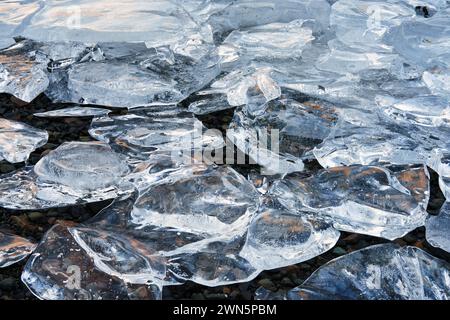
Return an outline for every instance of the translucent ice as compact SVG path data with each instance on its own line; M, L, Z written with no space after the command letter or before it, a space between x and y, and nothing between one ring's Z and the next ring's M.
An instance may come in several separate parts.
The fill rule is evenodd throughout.
M400 25L405 19L415 16L416 14L413 6L404 1L391 0L387 1L347 0L339 0L333 4L330 16L330 24L336 31L337 38L349 45L353 45L372 46L380 51L386 51L387 46L383 45L383 37L392 27Z
M24 238L6 233L0 232L0 268L8 267L9 266L26 258L35 248L35 244Z
M271 58L286 59L301 56L303 47L314 39L311 29L303 26L304 21L300 20L294 20L288 23L274 23L252 27L244 30L236 30L230 33L224 41L224 44L235 47L244 60L250 56L251 59L266 58Z
M434 246L442 249L450 253L450 240L448 236L450 229L450 206L449 202L445 202L437 216L430 215L427 220L426 227L426 238L429 243Z
M223 1L220 7L210 13L207 22L213 27L213 31L220 36L232 30L243 29L265 24L278 23L288 23L297 19L313 19L317 21L316 31L327 29L329 22L330 6L327 1L319 0L278 0L280 1L267 0L255 2L251 0L240 0L238 1Z
M115 275L104 273L98 266L100 262L91 257L79 243L75 241L75 230L62 225L57 225L48 231L28 261L22 276L22 280L31 291L40 299L55 300L117 300L140 299L159 299L161 294L161 289L152 283L136 285L128 284L119 277ZM97 248L102 248L103 243L99 242ZM118 259L126 259L130 257L123 256Z
M170 227L189 232L205 233L218 236L222 234L236 232L245 228L256 211L258 204L258 194L252 184L232 169L228 167L211 168L206 170L202 166L182 169L179 173L175 173L157 182L144 192L142 192L136 202L131 215L135 224L142 225L151 224L162 227Z
M2 18L3 25L12 30L17 25L19 20L20 25L10 32L11 36L22 36L36 40L45 41L69 41L92 42L110 41L119 42L148 42L149 46L174 45L190 35L203 34L198 24L183 6L190 7L198 5L200 1L174 1L162 0L150 2L139 0L128 0L120 2L101 0L94 1L86 0L68 0L63 5L58 1L28 1L24 6L23 2L9 1L2 1L0 12L8 12ZM16 12L8 13L11 10L16 10Z
M450 275L450 267L448 263L435 257L416 247L401 247L390 243L368 247L335 259L316 270L302 285L288 292L286 298L292 300L314 300L318 299L343 300L365 299L372 300L446 300L450 298L450 284L448 280Z
M0 160L4 159L12 163L16 163L26 161L32 152L46 143L48 138L48 132L34 128L32 126L19 122L0 118Z
M374 119L371 124L355 125L345 122L340 123L332 133L325 139L323 143L315 148L313 152L318 161L325 167L331 167L344 165L361 164L365 165L380 163L405 164L428 164L435 170L440 172L436 165L440 161L436 161L436 153L440 154L440 150L448 150L448 141L449 127L444 125L434 127L433 122L437 124L446 124L445 117L432 115L444 109L438 105L432 106L436 111L426 111L423 107L421 112L413 105L420 102L418 100L409 101L407 105L398 105L393 109L387 113L398 121ZM408 108L410 112L397 112L401 108ZM417 126L418 122L425 126Z
M416 168L402 167L389 169L381 167L369 166L351 166L349 167L337 167L320 171L316 174L306 178L289 176L275 184L270 193L278 198L281 204L293 212L304 210L312 212L314 216L322 217L339 230L359 233L391 239L395 239L424 224L427 216L426 208L429 196L429 181L427 169L420 166Z
M247 67L237 70L231 72L213 82L210 88L201 92L204 94L213 94L218 93L225 94L229 105L232 106L240 106L248 104L256 104L256 107L265 102L273 100L277 98L281 95L281 89L277 82L272 79L272 69L269 67L260 68L256 66L252 65Z
M214 130L206 130L202 123L191 115L178 108L159 107L137 110L123 116L106 116L93 119L89 134L96 139L109 143L114 147L119 148L128 154L138 157L146 157L150 152L158 151L173 152L196 149L201 151L203 149L213 150L222 148L224 142L221 133Z
M320 222L313 218L309 218L305 215L293 214L283 209L275 209L270 208L262 208L260 213L254 218L248 230L246 244L240 255L252 263L256 268L264 270L278 268L299 263L310 259L321 254L334 246L339 238L340 233L330 226L329 224Z
M116 107L126 107L130 108L155 104L175 104L185 99L192 93L202 88L218 75L220 71L218 56L213 51L198 61L175 53L167 47L149 49L134 55L102 61L93 61L75 64L68 69L65 81L56 86L51 86L46 94L55 101L102 105Z
M26 210L65 206L114 198L122 194L126 194L133 190L133 186L123 179L131 171L123 156L113 152L108 145L98 142L70 142L64 144L52 151L38 162L35 167L26 167L2 176L0 180L0 207Z
M23 41L8 48L0 51L0 92L8 93L23 101L27 102L31 101L45 90L49 84L48 78L44 70L47 64L46 57L37 51L32 42L28 41Z
M31 210L78 205L85 203L102 201L115 198L122 194L127 194L133 190L132 186L123 182L94 190L90 189L79 189L80 183L75 180L73 183L76 187L69 186L53 182L46 182L41 180L35 173L32 167L25 167L9 174L2 175L0 181L0 207L12 209L25 210ZM104 184L99 181L98 184Z
M323 104L322 106L310 102L301 103L286 95L279 99L264 104L257 111L246 108L241 111L236 112L227 134L228 139L234 143L240 150L247 154L257 163L265 167L269 172L278 173L301 171L303 167L302 158L324 139L328 136L338 119L335 110L332 106Z
M9 0L7 1L2 1L0 4L0 49L8 46L14 44L13 38L16 34L15 30L20 30L27 17L33 15L40 7L38 1L29 1L25 2L20 0Z
M34 116L47 118L68 117L86 117L99 116L106 115L111 112L110 110L101 108L87 107L70 107L61 109L39 113L35 113Z
M167 156L152 154L153 164L133 177L143 176L139 181L133 179L140 191L119 198L89 221L82 225L57 225L48 232L29 261L21 277L34 294L43 299L102 298L127 298L127 288L139 288L140 296L133 294L133 298L149 298L148 289L152 290L152 298L158 298L158 292L164 286L180 284L188 280L207 286L223 285L251 280L266 268L275 268L309 259L331 248L339 237L339 233L327 224L279 209L274 209L267 204L259 211L260 196L252 184L231 168L201 165L167 165Z
M129 172L129 167L120 155L112 151L110 147L104 143L94 142L71 142L63 144L53 151L44 157L35 165L34 170L40 180L49 183L58 183L75 189L88 190L95 190L101 188L106 188L118 184L121 178Z
M208 95L197 96L201 98L189 104L189 111L197 115L202 115L233 108L235 106L230 105L228 101L226 96L221 94L212 94Z
M447 125L450 121L450 104L449 100L441 96L429 95L422 95L401 101L394 99L394 101L379 99L379 103L383 109L391 118L410 121L413 124L429 126L436 126Z

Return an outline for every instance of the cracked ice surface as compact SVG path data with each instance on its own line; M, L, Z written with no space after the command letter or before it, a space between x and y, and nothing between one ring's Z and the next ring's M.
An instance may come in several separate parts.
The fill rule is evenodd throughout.
M392 239L400 237L417 227L424 225L427 215L426 208L429 197L429 183L428 173L425 167L412 168L404 167L389 169L380 167L368 166L351 166L349 167L337 167L320 171L315 175L307 178L297 177L288 177L275 183L271 191L286 208L293 212L301 210L309 211L315 216L322 217L331 223L339 230L360 233Z
M48 132L34 128L32 126L19 122L0 118L0 160L4 159L9 162L16 163L26 161L32 152L46 143L48 139Z
M229 167L210 167L199 164L188 166L176 166L162 178L150 183L138 193L117 200L84 225L68 226L59 225L49 231L29 261L22 277L27 286L40 298L49 299L82 297L95 298L111 296L98 286L90 286L89 279L83 278L78 288L66 286L71 270L67 269L71 262L80 268L83 276L119 284L112 291L126 291L127 287L153 285L159 288L184 282L188 280L209 286L247 281L257 276L260 271L303 261L330 249L339 238L339 233L328 225L266 205L258 209L260 204L258 193L251 183ZM265 252L277 252L272 261L265 261ZM141 174L153 175L158 173L154 166ZM163 155L160 166L165 163ZM54 259L61 262L54 265ZM285 232L280 233L280 225Z
M382 244L365 248L333 260L316 270L302 285L289 291L285 298L292 300L341 299L347 300L352 299L387 300L428 300L432 299L447 300L450 296L450 265L446 262L436 258L416 247L400 247L394 244ZM283 299L278 295L267 294L263 289L259 293L265 298Z
M0 268L8 267L9 266L24 259L29 256L36 246L36 245L24 238L6 233L0 232Z
M450 6L446 0L220 0L109 1L105 0L29 1L0 1L0 90L28 103L42 93L54 102L73 103L78 106L36 114L40 117L94 116L88 133L100 143L65 142L36 163L0 177L0 206L11 209L45 209L115 198L114 202L95 217L78 225L60 223L47 232L27 264L22 279L37 297L47 299L160 299L162 287L190 281L209 286L249 281L263 271L306 261L334 247L341 230L394 239L426 224L429 243L447 250L447 203L438 216L426 216L430 189L427 165L439 175L439 185L446 198L450 200L450 65L449 44ZM291 291L289 298L393 298L448 298L448 266L417 249L384 245L349 254L319 269L301 288ZM12 162L24 162L32 151L46 143L47 133L3 118L0 122L0 157ZM212 162L222 159L225 142L221 133L193 116L228 110L235 109L226 137L264 171L257 175L252 171L247 180L230 166L212 166ZM279 142L279 152L273 151L274 144L261 145L258 140L266 134ZM100 106L126 108L111 114ZM318 171L315 159L324 168Z

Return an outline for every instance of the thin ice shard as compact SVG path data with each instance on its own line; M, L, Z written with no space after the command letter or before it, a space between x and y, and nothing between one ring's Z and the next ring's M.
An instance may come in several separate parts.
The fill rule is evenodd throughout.
M22 12L22 25L9 34L13 36L22 36L42 41L68 41L91 42L111 41L118 42L148 42L150 46L173 45L183 40L188 35L195 34L202 35L204 31L199 26L192 18L182 5L190 6L195 5L197 1L173 1L161 0L150 3L140 0L126 0L120 3L103 0L92 1L83 0L79 1L68 1L62 6L56 1L47 1L43 3L39 1L28 1L32 3L25 5L31 9ZM16 24L17 16L9 13L2 22L11 28ZM0 11L11 10L10 0L0 6ZM20 3L12 8L12 10L24 5ZM40 9L36 12L32 11L33 6Z
M426 227L426 238L429 243L434 246L442 249L450 253L450 240L448 236L450 229L450 206L449 202L445 202L437 216L431 216L431 214L427 220Z
M253 59L264 58L287 59L294 57L301 56L303 48L314 39L311 29L303 26L307 24L302 20L294 20L288 23L274 23L252 27L244 30L236 30L230 33L224 41L223 44L234 47L237 51L242 60L249 58Z
M45 55L38 51L38 47L33 43L29 41L23 41L0 51L0 92L8 93L25 102L30 102L40 94L45 91L49 84L49 80L46 74L45 70L48 61Z
M448 99L441 96L429 95L423 95L403 100L392 99L381 97L378 98L378 103L389 117L401 121L408 121L413 124L425 126L433 126L437 127L442 126L448 126L450 122L450 102Z
M249 110L248 107L236 112L227 134L228 139L234 143L240 150L247 154L257 163L266 168L268 172L283 173L303 170L302 158L306 158L307 153L327 137L337 122L338 116L332 106L326 105L318 105L314 103L300 103L287 95L261 106L260 110Z
M70 107L66 108L39 113L35 113L34 116L47 118L70 117L93 117L106 115L110 113L111 111L107 109L90 107Z
M135 204L131 215L135 224L144 226L150 224L167 228L174 228L185 231L203 233L218 236L222 234L237 232L246 227L258 206L258 194L251 183L229 167L207 168L203 166L196 166L179 169L180 170L150 186L147 191L142 191Z
M102 272L97 266L98 262L86 252L80 244L76 242L73 235L68 227L61 225L57 225L48 231L28 261L22 276L22 280L32 293L41 299L52 300L118 300L141 299L159 299L161 294L161 288L151 283L139 285L131 285L126 283L119 277Z
M107 116L94 119L89 130L90 135L96 139L110 144L114 148L118 148L130 156L147 158L149 154L156 151L163 152L174 152L206 149L211 150L219 149L223 147L224 143L221 133L215 130L206 130L202 123L191 115L178 108L159 107L137 110L123 116Z
M35 244L24 238L6 233L0 232L0 268L7 267L24 259L33 252L36 246Z
M196 115L201 115L208 114L229 109L234 108L234 106L230 105L228 101L226 96L221 94L207 94L203 95L199 95L200 100L195 101L189 104L188 110Z
M0 118L0 160L4 159L12 163L16 163L26 161L32 152L46 143L48 139L48 133L45 131L37 129L24 123Z
M210 88L201 92L203 94L215 94L220 93L226 95L229 106L242 106L248 104L253 104L257 107L261 104L278 98L281 94L281 89L277 82L272 79L273 70L269 67L258 67L254 65L250 65L233 71L218 79L211 84Z
M450 274L450 265L446 262L436 258L416 247L401 247L390 243L368 247L335 259L316 270L302 285L288 292L285 298L291 300L315 300L319 299L336 300L441 300L446 300L450 298L450 285L448 281ZM274 296L275 300L281 296ZM266 295L266 299L272 295Z
M304 210L309 211L315 216L323 218L339 230L359 233L386 238L391 240L402 236L414 229L425 224L425 220L427 216L426 208L429 197L429 181L427 169L423 167L412 168L406 167L387 169L382 167L366 166L352 166L348 167L338 167L320 171L315 175L307 178L297 177L287 177L275 184L270 193L277 197L281 204L293 212Z

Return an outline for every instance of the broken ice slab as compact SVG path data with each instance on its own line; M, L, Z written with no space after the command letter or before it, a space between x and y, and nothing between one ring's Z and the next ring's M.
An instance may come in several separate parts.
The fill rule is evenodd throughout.
M229 167L210 167L200 164L167 169L165 155L153 155L155 163L141 173L145 175L159 175L159 179L149 181L145 189L143 177L138 185L141 191L116 199L113 203L83 225L71 226L57 226L49 231L29 261L21 278L38 297L49 299L67 299L75 297L110 298L112 284L117 283L112 289L121 292L123 287L150 285L157 287L179 284L188 280L204 285L213 286L249 281L262 271L261 267L274 268L283 266L290 262L308 259L325 251L338 239L339 233L326 224L278 210L270 210L270 217L263 215L258 219L259 195L251 183ZM75 277L76 271L81 277Z
M162 152L174 152L195 150L200 151L205 149L210 151L223 148L224 143L221 132L214 130L206 130L202 123L184 110L175 107L164 106L158 107L146 108L134 111L122 116L106 116L93 119L89 133L93 138L108 143L114 148L118 148L123 152L130 156L146 159L150 153L157 151Z
M5 175L0 176L0 207L18 210L34 210L58 207L63 207L75 205L80 205L84 203L97 202L109 199L113 199L121 195L132 192L133 186L123 183L93 190L74 188L58 183L48 183L41 181L34 171L32 167L27 167Z
M341 300L450 300L450 285L448 280L450 276L450 265L446 262L432 256L419 248L410 246L403 247L390 243L368 247L332 260L318 269L300 286L289 291L286 298L290 300L315 300L320 299Z
M130 248L129 255L140 254L153 261L163 259L167 268L167 275L153 272L154 276L160 279L164 285L175 285L188 280L211 286L245 281L254 277L260 272L251 266L248 261L238 255L244 243L245 228L231 233L225 233L211 237L211 234L198 232L194 230L183 230L176 227L162 227L149 221L147 225L135 224L132 209L136 198L131 197L127 199L116 201L110 206L101 211L98 215L89 222L88 228L124 238L135 248ZM144 273L139 273L133 278L127 280L134 282L138 279L151 275ZM96 246L92 245L91 253L98 250ZM100 252L100 256L106 256ZM130 266L130 263L123 266Z
M239 255L245 243L245 235L249 224L259 205L259 196L252 184L230 167L207 167L200 164L182 167L169 173L158 180L150 183L146 189L143 185L136 200L124 207L116 202L120 209L116 210L113 205L95 218L89 227L105 229L116 234L126 233L130 237L145 243L167 259L168 276L173 280L165 280L167 284L190 280L205 285L212 286L247 281L255 277L260 271Z
M433 95L418 95L418 96L404 100L400 100L389 97L378 97L377 102L386 114L393 119L398 120L405 120L418 125L429 126L433 126L437 127L443 125L448 125L450 121L450 101L445 97Z
M449 150L448 139L450 128L442 125L437 127L415 125L407 121L395 121L379 118L375 118L371 124L353 125L347 122L341 122L323 143L316 147L313 151L316 158L323 167L330 167L357 164L369 165L379 163L404 164L429 164L435 171L433 155L437 150Z
M337 122L338 116L333 106L324 103L320 105L308 102L300 103L287 95L262 105L257 111L251 110L247 107L240 111L236 111L227 133L227 138L236 145L238 149L247 154L257 163L266 168L267 172L278 173L284 173L303 170L302 158L317 145L321 143L329 134Z
M292 212L308 211L315 217L321 217L339 230L364 234L385 238L390 240L401 237L416 228L424 225L427 214L426 209L429 197L429 176L425 166L411 167L406 166L389 168L370 166L351 166L349 167L338 167L322 170L313 176L303 177L289 176L275 183L270 192L284 206Z
M439 214L435 216L430 215L427 221L426 226L426 239L432 246L440 248L450 253L450 240L449 236L450 228L450 202L445 202L441 208Z
M45 131L37 129L24 123L0 118L0 158L12 163L16 163L26 161L32 152L46 143L48 139L48 133Z
M221 285L227 285L235 283L248 282L255 278L261 271L254 266L247 260L239 255L244 242L240 235L230 239L230 237L222 239L217 238L207 242L195 244L195 247L187 248L183 251L173 253L169 258L169 271L182 281L189 280L202 285L215 287Z
M207 89L198 93L201 94L222 94L226 95L229 106L241 106L249 104L254 105L256 108L263 103L276 99L281 95L281 89L277 82L273 80L272 76L273 70L269 67L259 67L252 64L252 65L234 70L223 76L215 80L208 89Z
M255 2L251 0L240 0L238 1L222 1L219 3L211 0L210 5L213 9L208 12L207 21L212 27L214 32L219 39L233 30L241 30L252 27L274 23L288 23L297 19L310 19L316 21L314 32L320 32L326 30L329 24L330 5L327 1L321 0L266 0ZM217 10L214 6L220 6ZM199 13L194 12L194 15ZM201 14L205 15L203 11Z
M212 94L208 95L204 95L200 95L196 96L201 100L197 100L189 104L188 110L196 115L203 115L225 110L230 109L235 107L230 105L228 101L226 96L221 94Z
M150 186L147 190L141 192L135 204L131 215L134 223L143 226L150 224L161 227L172 228L189 232L203 233L217 236L228 233L239 232L245 229L258 207L259 194L252 184L230 167L212 167L208 168L201 165L183 168Z
M450 35L450 31L448 27L450 23L450 9L444 1L438 1L433 3L433 1L428 1L427 5L430 9L434 7L435 13L429 18L420 17L403 21L399 25L392 28L385 38L386 42L393 46L394 50L410 61L425 67L433 68L439 66L450 67L450 58L449 49L450 45L448 41Z
M22 274L22 280L32 293L41 299L52 300L117 300L140 299L160 299L162 288L153 283L134 285L128 284L116 275L103 272L99 267L103 263L90 256L88 251L75 240L75 236L68 227L61 225L54 225L46 234L28 261ZM108 249L107 243L98 242L99 248ZM128 256L120 256L121 252L117 252L117 259L127 260Z
M47 118L70 117L90 117L101 116L109 114L111 111L107 109L91 107L70 107L66 108L48 111L47 112L35 113L34 116Z
M337 38L344 43L351 46L368 46L376 49L379 51L388 51L389 47L383 43L383 36L388 33L390 29L401 24L404 21L415 16L416 14L414 6L406 1L398 1L394 0L384 1L339 0L334 3L331 8L330 19L330 24L336 32Z
M249 227L247 235L246 244L239 255L249 260L252 265L258 269L265 270L283 267L299 263L308 260L325 252L332 248L339 239L340 233L328 224L317 220L313 218L309 218L305 215L291 213L283 209L276 209L263 207L254 219Z
M359 73L365 72L366 79L369 70L391 70L394 61L399 58L397 54L380 52L371 52L369 48L354 48L344 44L336 39L334 39L328 42L328 46L331 52L326 53L319 57L315 66L320 70L338 73L344 75L348 73L358 74Z
M34 250L36 245L28 240L24 238L15 235L4 233L0 231L0 268L7 267L24 259Z
M237 50L241 60L266 59L290 59L294 57L300 57L302 53L303 48L315 38L312 34L312 29L307 27L308 23L303 20L294 20L287 23L273 23L247 28L243 30L235 30L231 32L223 42L226 45L233 47Z
M159 104L175 104L185 99L192 93L204 87L219 74L220 70L218 55L213 51L199 60L177 54L167 47L152 48L135 55L103 61L93 61L74 64L68 69L63 81L49 87L46 93L54 102L67 102L131 108Z
M47 66L47 59L45 55L37 51L36 44L30 41L23 41L0 51L0 93L8 93L25 102L30 102L40 94L45 91L49 84L49 80L44 70Z
M39 180L44 182L64 185L74 189L85 190L94 190L102 188L107 188L119 184L121 178L128 174L130 170L124 158L120 155L112 151L109 145L99 142L66 142L45 156L34 166L34 170Z
M133 186L123 180L130 170L127 163L120 155L113 152L108 145L97 142L70 142L64 144L52 151L38 162L35 167L26 167L2 176L0 180L0 207L25 210L67 206L89 202L95 202L114 198L122 194L127 194L133 190Z
M104 41L115 42L148 42L150 46L170 45L178 42L191 35L202 34L203 30L184 7L198 6L198 1L174 1L162 0L150 2L139 0L126 0L119 3L114 1L100 0L93 1L87 0L68 0L63 5L58 1L27 1L27 3L6 1L0 2L0 13L6 12L6 16L2 14L2 28L6 27L10 32L10 36L23 36L31 39L43 41L65 41L98 42ZM10 10L18 10L16 14L9 13Z

